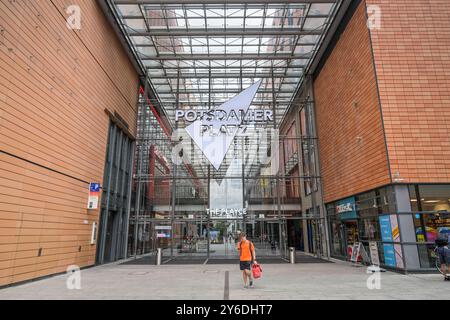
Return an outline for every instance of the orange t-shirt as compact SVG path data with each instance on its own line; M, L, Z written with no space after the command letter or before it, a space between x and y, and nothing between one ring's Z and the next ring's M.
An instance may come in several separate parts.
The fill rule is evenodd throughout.
M241 251L240 252L240 261L252 261L252 251L254 256L254 247L253 243L248 240L244 241L246 242L240 241L242 242L238 243L237 250ZM250 244L251 246L251 252L250 249Z

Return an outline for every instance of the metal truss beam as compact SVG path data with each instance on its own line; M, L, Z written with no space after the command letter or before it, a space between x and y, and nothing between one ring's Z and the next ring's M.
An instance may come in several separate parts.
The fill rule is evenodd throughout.
M160 71L163 67L167 71L172 71L174 72L180 70L209 70L220 70L222 73L222 70L237 70L243 70L243 74L245 74L247 69L269 70L276 69L283 69L283 70L287 68L292 69L303 69L307 66L303 65L293 64L294 65L284 66L286 65L280 66L275 65L273 66L241 66L243 67L237 66L233 66L227 65L229 66L187 66L183 67L183 66L178 67L162 66L148 66L147 69L150 70L156 70ZM172 73L175 74L177 73Z
M188 94L193 93L191 94L200 93L206 94L211 93L213 94L218 93L239 93L242 91L239 89L229 89L223 88L225 89L215 89L211 90L207 89L179 89L181 90L177 93L184 94ZM172 91L158 90L159 95L160 94L176 94L176 91ZM277 94L281 94L286 93L290 94L293 92L290 90L276 90ZM270 90L258 90L258 92L256 93L262 94L267 93L265 94L270 94L273 92Z
M237 4L241 5L246 4L258 4L256 5L265 4L304 4L327 3L334 3L338 0L248 0L243 3L242 0L208 0L207 4L219 4L224 5L233 4ZM139 5L159 5L178 4L182 5L191 4L203 4L202 0L115 0L112 2L118 5L128 5L132 4Z
M183 55L161 54L161 55L150 57L142 55L140 60L280 60L303 59L310 59L312 54L302 54L298 55L284 54L205 54Z
M291 36L320 35L325 31L323 29L309 30L302 30L298 28L289 27L284 29L280 28L234 28L226 29L222 28L192 29L172 29L154 28L147 32L135 31L130 31L129 36L146 36L169 37L169 36L176 37L208 37L206 36L215 37L224 37L228 36L232 37L241 36Z

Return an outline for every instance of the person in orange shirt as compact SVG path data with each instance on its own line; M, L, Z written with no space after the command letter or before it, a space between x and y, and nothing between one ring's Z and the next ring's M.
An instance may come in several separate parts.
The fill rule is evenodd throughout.
M252 263L256 263L256 259L255 250L253 243L246 238L246 234L242 232L240 235L241 238L238 244L237 249L239 251L240 261L240 269L243 273L244 288L248 288L247 282L249 281L250 288L253 286L252 270L251 272Z

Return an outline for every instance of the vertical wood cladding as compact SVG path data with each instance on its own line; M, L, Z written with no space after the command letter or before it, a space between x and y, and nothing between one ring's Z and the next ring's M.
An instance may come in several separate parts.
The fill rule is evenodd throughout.
M417 0L367 0L367 5L378 5L381 10L381 29L371 31L372 40L387 142L392 174L394 179L398 176L401 182L422 183L431 182L450 182L450 1L444 0L421 1Z
M378 96L369 35L366 25L365 4L361 2L343 31L316 78L314 84L318 138L325 202L331 201L365 191L390 182L389 171Z
M91 223L98 220L99 212L86 210L88 185L78 180L102 182L109 120L104 110L116 111L130 126L133 135L136 130L135 123L138 79L137 75L109 24L95 1L87 0L59 0L39 1L18 0L0 2L0 150L10 154L0 153L0 286L37 277L64 271L68 265L75 264L84 267L95 263L95 245L90 245ZM66 8L73 4L81 6L82 29L78 31L70 30L66 27ZM38 256L38 249L42 247L42 255ZM58 173L64 173L79 180ZM24 161L10 155L28 160Z

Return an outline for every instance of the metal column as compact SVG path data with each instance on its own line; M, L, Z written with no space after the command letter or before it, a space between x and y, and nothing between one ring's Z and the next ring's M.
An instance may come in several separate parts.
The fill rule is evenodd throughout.
M144 141L145 132L147 121L147 104L146 100L148 95L149 86L148 71L145 78L145 84L144 89L143 100L140 104L140 108L139 123L141 127L140 135L138 135L138 143L137 145L138 157L136 165L136 180L137 188L135 208L135 212L134 243L134 258L137 259L138 237L139 220L141 208L142 186L142 180L141 173L143 168L144 154L145 150Z
M281 254L285 253L284 252L284 236L282 231L281 214L281 206L280 187L279 168L278 168L275 179L277 198L277 207L279 223L278 222L279 228L280 251ZM275 85L273 67L273 63L272 61L271 76L271 86L272 98L273 120L273 126L274 130L277 130L276 108ZM273 155L272 153L276 151L271 149L271 155Z
M177 164L173 162L172 179L172 185L171 214L171 236L170 255L171 259L173 257L174 235L174 220L176 201L176 184L177 168ZM180 108L179 103L179 99L180 77L180 70L178 70L177 77L177 82L176 103L176 108L178 109ZM179 129L178 128L178 123L175 123L175 130Z

